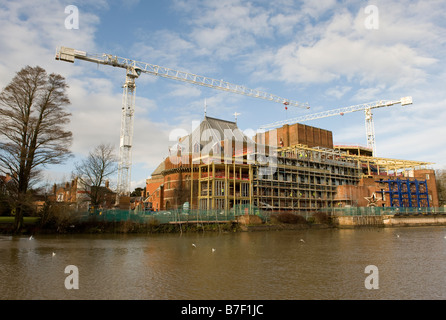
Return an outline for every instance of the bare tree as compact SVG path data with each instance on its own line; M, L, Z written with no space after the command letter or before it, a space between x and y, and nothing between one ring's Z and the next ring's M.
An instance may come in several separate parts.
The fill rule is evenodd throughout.
M48 75L44 69L38 66L34 67L26 66L18 72L12 80L3 90L0 95L0 171L13 177L14 192L11 201L15 211L15 222L14 226L15 232L20 231L23 223L23 218L29 199L27 192L32 182L38 177L39 169L43 166L53 164L59 164L72 155L69 150L72 140L72 133L64 128L69 122L70 113L65 108L70 102L66 93L68 87L63 76L53 73Z
M90 188L88 195L92 205L95 207L99 205L104 201L106 196L109 191L102 187L106 180L117 171L117 158L114 152L113 146L109 144L100 144L91 151L86 159L76 164L74 174L82 183Z

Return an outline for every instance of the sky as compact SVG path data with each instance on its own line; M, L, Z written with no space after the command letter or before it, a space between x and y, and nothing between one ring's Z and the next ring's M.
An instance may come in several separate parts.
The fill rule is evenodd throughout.
M446 169L446 23L444 17L446 1L303 1L281 0L272 1L216 0L116 1L0 0L0 89L4 88L19 70L27 65L43 67L49 73L55 72L66 78L71 105L66 106L72 115L69 127L73 134L72 159L64 164L45 168L42 180L50 185L70 180L74 162L83 160L93 148L101 143L109 143L115 146L118 154L122 97L122 86L125 80L125 70L78 60L74 64L54 60L57 47L64 46L96 54L106 53L239 84L310 105L310 109L289 106L287 110L282 104L144 74L136 80L136 102L132 159L132 189L143 186L159 163L168 156L168 147L176 142L169 138L178 128L191 133L193 122L203 120L205 100L208 116L234 121L236 111L238 127L246 132L255 132L260 126L308 114L381 100L398 100L402 97L413 96L413 105L375 109L374 114L377 157L433 162L433 169ZM307 124L333 131L334 144L366 145L365 116L361 112L305 122Z

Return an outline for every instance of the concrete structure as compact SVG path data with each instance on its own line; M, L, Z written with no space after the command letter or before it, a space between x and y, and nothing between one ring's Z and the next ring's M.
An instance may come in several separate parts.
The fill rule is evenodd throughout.
M334 218L334 224L342 228L351 228L367 226L394 227L400 227L427 226L431 226L446 225L446 216L442 215L429 215L421 213L421 214L414 216L405 216L383 215L350 216L339 216Z
M404 179L411 189L411 184L422 185L427 189L425 193L417 189L417 197L425 196L421 202L407 201L399 205L416 203L423 206L439 206L434 171L425 167L430 164L425 162L372 157L369 149L361 147L334 146L331 131L299 124L285 125L281 128L258 134L252 139L244 135L237 127L235 122L205 117L201 124L189 135L180 139L176 145L172 147L170 156L162 162L147 181L146 190L154 210L162 210L180 208L187 202L192 209L250 212L257 209L278 212L305 212L337 207L360 206L395 206L397 202L388 200L395 195L393 191L385 188L399 179ZM402 190L400 196L406 195Z

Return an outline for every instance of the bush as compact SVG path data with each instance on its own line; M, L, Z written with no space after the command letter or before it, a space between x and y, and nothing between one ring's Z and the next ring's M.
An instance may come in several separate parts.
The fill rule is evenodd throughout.
M328 215L324 212L315 212L313 215L315 222L316 223L323 224L327 224L329 223L329 219Z
M61 203L45 203L44 208L38 213L41 219L41 223L40 228L50 230L55 230L58 232L66 232L72 225L77 224L80 220L80 213L73 210L69 205Z
M280 213L278 214L271 215L271 221L274 223L297 224L306 224L307 222L305 218L303 216L291 213Z

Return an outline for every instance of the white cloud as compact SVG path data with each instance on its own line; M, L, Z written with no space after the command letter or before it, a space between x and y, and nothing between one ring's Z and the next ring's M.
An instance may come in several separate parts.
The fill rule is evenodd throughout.
M107 43L111 51L117 47L128 53L126 57L194 73L206 75L236 83L250 82L267 92L295 94L316 107L313 112L382 99L396 99L408 95L414 96L414 105L399 114L396 108L376 112L377 145L379 154L411 158L419 148L428 158L446 156L440 151L446 149L443 139L431 137L445 136L444 125L446 100L443 87L446 80L444 57L446 32L444 17L446 3L439 1L376 1L380 16L380 29L368 31L364 26L364 5L351 1L295 1L287 0L250 2L238 0L224 1L177 0L172 2L174 22L166 12L166 23L153 26L135 23L135 38L127 41L125 46L117 38L97 39L98 34L104 35L101 22L101 12L112 9L139 10L145 3L132 0L123 5L113 5L105 1L79 2L80 16L80 30L67 30L64 26L64 2L23 0L19 1L3 1L0 5L0 57L0 86L4 87L24 65L40 65L48 71L63 74L69 83L72 115L70 127L74 134L73 153L82 154L101 142L119 143L122 92L119 88L125 77L124 71L102 66L98 68L89 62L67 63L53 60L56 46L63 45L97 53L99 43ZM153 168L167 155L168 134L174 127L183 127L190 131L192 120L200 120L204 112L204 98L208 104L208 115L232 121L234 112L240 112L239 122L264 124L282 116L268 108L262 109L254 102L245 103L241 96L175 83L164 86L158 77L141 76L137 82L133 161L138 167ZM356 116L344 116L343 121L332 120L335 141L365 143L365 132L363 114ZM304 99L296 88L306 90Z
M187 85L183 83L179 83L181 84L175 84L170 86L174 89L170 92L171 97L172 96L179 97L197 97L201 96L201 90L196 86L191 85Z
M318 1L306 0L303 5L302 7L302 11L306 14L314 18L318 18L323 14L330 10L339 5L336 1L337 0L324 0Z
M339 99L344 96L347 92L348 92L353 88L350 86L341 86L337 85L337 86L331 88L326 91L326 94L330 97L334 97L335 99Z
M54 60L56 46L61 45L77 48L81 48L90 52L95 52L95 33L99 18L87 11L79 10L80 16L79 30L66 30L64 24L66 16L64 10L65 6L60 3L52 1L42 2L29 1L11 2L3 3L0 13L0 35L2 39L0 69L0 84L3 88L12 78L16 72L26 65L39 65L45 68L48 73L55 72L64 76L69 86L68 93L71 103L68 108L72 114L70 123L68 127L73 134L72 152L79 157L87 155L90 150L101 143L110 143L115 146L118 154L121 119L122 92L116 89L118 85L123 83L125 73L114 72L104 67L98 73L95 65L85 62L77 62L73 64ZM144 115L158 108L153 100L138 96L136 110L137 116L143 119L135 121L134 156L134 161L140 163L155 163L160 161L157 152L165 141L161 138L159 125L143 118ZM70 174L70 165L48 168L44 174L54 177L49 179L56 179ZM94 7L98 9L104 9L100 2ZM68 170L66 174L61 174L59 170ZM104 77L103 72L112 77Z
M422 84L428 79L428 73L438 66L439 60L442 56L441 52L430 51L421 43L441 43L445 30L438 26L433 26L426 12L411 12L411 17L406 17L404 13L406 8L404 4L399 5L383 3L379 6L381 14L379 30L367 30L364 26L365 15L362 8L354 14L346 9L338 9L328 20L320 21L316 24L306 24L303 30L296 35L294 40L275 48L265 48L249 55L247 61L255 78L283 81L293 84L326 83L342 81L355 82L365 86L372 86L377 83L382 84L391 89L403 87L409 84ZM327 6L323 6L313 15L318 16L329 10L334 9L331 1Z

